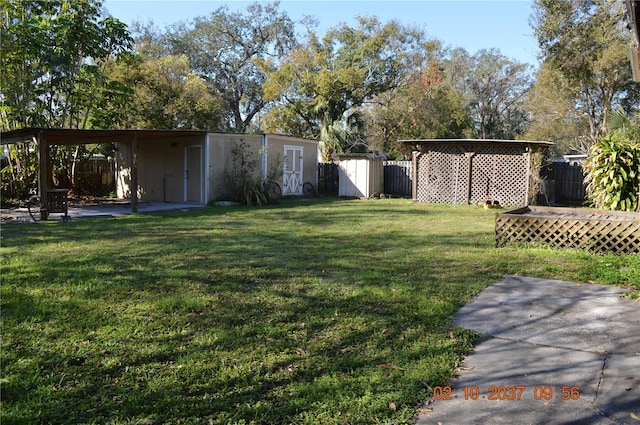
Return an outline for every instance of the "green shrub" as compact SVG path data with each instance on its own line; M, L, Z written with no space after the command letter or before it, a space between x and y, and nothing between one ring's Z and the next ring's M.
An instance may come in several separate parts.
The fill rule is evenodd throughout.
M265 179L257 172L259 161L255 157L249 146L245 141L241 139L232 150L232 161L231 168L226 167L224 175L224 181L228 199L246 205L264 205L275 202L278 199L277 192L272 190L273 185L282 177L282 160L280 156L270 168Z
M640 181L640 144L626 136L624 132L615 131L608 136L603 138L592 146L589 157L585 163L587 190L589 199L596 208L613 210L634 211L638 208L638 193Z

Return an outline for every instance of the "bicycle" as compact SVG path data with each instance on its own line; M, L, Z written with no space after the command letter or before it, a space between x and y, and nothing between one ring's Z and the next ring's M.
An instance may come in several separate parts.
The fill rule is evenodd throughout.
M316 191L313 185L309 182L305 182L303 185L303 192L304 196L309 197L315 197L316 195Z
M47 220L51 213L59 213L63 214L62 219L63 222L68 222L72 220L68 213L67 191L66 189L48 190L48 209L44 210L42 208L42 203L38 195L33 195L27 200L25 202L29 215L34 222L38 222L42 219Z
M282 197L282 190L279 184L273 181L269 183L267 192L269 200L276 200Z
M33 221L35 222L39 221L40 217L40 208L41 204L38 195L32 195L29 199L25 201L26 206L29 214Z

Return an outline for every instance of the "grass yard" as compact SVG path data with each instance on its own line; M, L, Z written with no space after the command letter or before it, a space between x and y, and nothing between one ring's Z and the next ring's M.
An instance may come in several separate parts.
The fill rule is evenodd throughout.
M280 205L262 208L230 207L111 219L76 220L72 222L2 226L2 275L1 424L290 424L358 424L410 422L433 386L446 384L478 335L452 326L451 315L479 291L508 274L612 284L629 287L640 295L640 256L613 257L538 248L494 248L494 210L471 207L432 206L395 199L349 201L328 199L307 202L283 201Z

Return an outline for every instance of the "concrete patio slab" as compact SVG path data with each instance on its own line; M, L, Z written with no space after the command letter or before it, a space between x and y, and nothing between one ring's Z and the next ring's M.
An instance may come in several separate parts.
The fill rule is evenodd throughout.
M640 303L623 297L624 290L615 287L512 276L506 276L503 280L486 289L456 314L455 325L487 334L467 358L458 377L451 382L449 387L435 393L437 400L430 400L431 412L420 415L416 424L591 424L595 425L640 424ZM449 398L442 395L450 388Z
M68 209L68 214L72 219L77 219L107 217L116 217L130 215L132 214L131 208L129 202L111 202L109 203L90 205L71 205ZM167 211L185 210L205 207L201 204L187 203L147 202L142 201L138 203L138 214L146 214ZM33 221L29 215L27 208L14 208L12 209L2 209L0 212L2 219L2 223L24 223ZM62 214L54 213L49 216L49 221L58 221L62 219Z

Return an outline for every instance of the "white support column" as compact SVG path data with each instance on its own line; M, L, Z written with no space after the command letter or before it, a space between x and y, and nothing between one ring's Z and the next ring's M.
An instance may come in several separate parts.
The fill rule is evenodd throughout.
M263 135L262 134L261 150L260 154L261 158L261 171L262 181L266 180L268 172L268 147L267 134Z
M134 130L131 142L130 158L131 162L131 174L130 197L131 209L133 214L138 214L138 172L137 135Z

